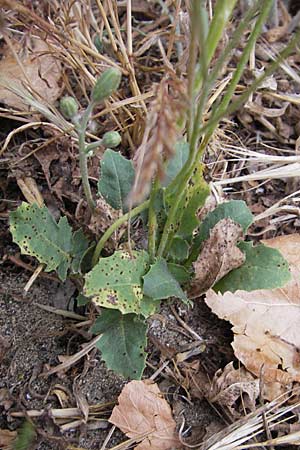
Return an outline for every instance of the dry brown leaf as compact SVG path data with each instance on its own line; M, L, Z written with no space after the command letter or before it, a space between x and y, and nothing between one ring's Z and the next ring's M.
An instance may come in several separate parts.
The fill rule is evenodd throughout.
M118 427L129 437L138 440L148 434L136 448L136 450L162 450L175 449L180 447L175 431L176 424L172 416L171 408L167 402L163 397L157 385L148 380L142 381L132 381L127 384L122 391L118 399L118 405L114 407L112 414L109 421Z
M2 85L2 82L8 86L13 85L19 87L28 86L33 93L37 94L49 104L53 104L61 94L61 88L58 83L61 77L61 66L58 60L50 54L48 45L43 41L35 37L26 49L16 44L14 49L18 56L19 64L9 48L5 47L2 53L3 56L0 62L0 72L1 76L0 93L0 102L10 107L22 110L29 110L28 106L21 98L6 87Z
M55 161L59 160L63 152L59 151L59 150L58 146L49 144L46 148L45 148L35 153L34 152L34 157L37 159L41 166L49 188L50 191L51 189L51 182L50 167L53 161Z
M285 26L281 26L275 27L269 30L265 33L264 32L264 37L266 38L269 43L273 43L277 42L287 35L288 31L288 24L283 25Z
M195 276L191 284L189 296L194 297L201 295L232 270L243 264L245 257L243 253L235 246L242 236L242 230L240 226L227 217L219 222L212 230L209 238L205 241L200 254L197 260L194 264Z
M222 370L217 371L213 379L210 393L208 398L210 402L215 402L227 408L233 417L238 417L246 412L253 411L256 409L256 401L259 396L260 391L259 380L255 377L243 367L236 369L233 367L233 363L231 362Z
M285 385L295 381L300 382L300 335L299 331L300 325L300 234L284 236L262 242L268 246L278 249L290 264L292 279L284 288L269 290L257 290L252 292L240 291L233 293L227 291L224 295L216 294L212 289L207 293L206 303L219 317L230 321L233 326L234 340L232 345L236 356L248 370L257 376L262 377L265 382L278 382Z
M14 442L17 436L17 432L15 431L11 431L4 429L0 429L0 446L1 450L12 450L14 446Z

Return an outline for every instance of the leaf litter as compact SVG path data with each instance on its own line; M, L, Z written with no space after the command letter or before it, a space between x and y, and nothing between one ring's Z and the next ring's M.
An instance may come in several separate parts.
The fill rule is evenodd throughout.
M255 377L243 367L236 369L233 366L233 362L227 364L223 370L218 370L215 375L212 381L208 397L209 401L216 403L228 409L229 412L232 417L240 417L241 414L251 411L255 411L256 407L256 400L258 399L260 392L260 384L259 379Z
M23 99L14 93L9 87L15 85L22 88L24 81L32 91L33 88L35 94L47 101L48 104L53 104L61 94L61 88L59 84L61 76L61 67L60 63L56 57L52 55L47 44L40 39L36 38L32 38L29 45L23 49L20 44L14 44L13 51L7 46L2 51L3 56L0 62L0 71L1 75L0 84L0 101L10 107L22 110L28 110L28 106ZM17 58L13 54L17 53Z
M248 292L240 290L234 293L226 292L222 295L210 290L206 296L206 304L221 318L230 321L233 326L234 338L232 345L236 356L250 372L268 382L278 382L284 385L288 385L292 382L300 382L300 336L299 332L300 310L300 234L294 234L263 241L265 245L279 250L289 263L292 276L292 280L283 287L271 290L259 290Z
M149 380L142 381L132 381L124 387L118 399L118 405L114 407L112 414L108 421L120 428L128 437L138 440L143 439L135 448L138 450L168 450L174 448L178 448L180 445L175 433L176 424L172 416L171 408L167 402L163 397L157 385Z

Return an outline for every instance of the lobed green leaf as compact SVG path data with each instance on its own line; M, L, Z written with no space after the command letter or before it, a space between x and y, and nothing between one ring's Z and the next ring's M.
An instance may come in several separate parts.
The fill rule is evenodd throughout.
M168 269L169 271L176 280L181 285L185 284L190 281L192 274L187 268L179 264L173 263L168 263Z
M73 234L66 217L62 217L57 224L53 217L45 206L41 207L35 204L30 205L24 202L10 214L10 230L12 234L14 242L18 244L22 253L28 255L36 257L40 263L45 264L45 270L48 272L56 270L59 277L63 282L66 278L68 270L71 269L73 273L81 273L81 263L89 244L82 230L78 230Z
M175 144L175 154L173 158L169 161L166 168L165 177L163 185L167 186L174 180L177 175L181 170L185 164L188 158L189 154L189 144L182 140Z
M89 247L89 242L88 240L81 229L74 232L74 233L72 237L72 249L71 247L72 261L71 268L73 273L81 273L81 266L82 260L84 257Z
M185 240L190 241L194 230L199 226L199 220L196 215L198 211L204 204L209 192L209 187L203 177L203 168L201 163L195 169L186 187L184 198L179 206L175 221L170 224L169 236L179 236ZM176 186L172 182L166 190L165 199L166 207L170 208L177 196Z
M72 231L67 221L66 217L61 218L57 224L54 219L46 207L41 208L34 204L30 205L24 202L18 208L18 209L10 214L10 230L12 234L14 242L18 244L22 253L28 255L36 257L40 263L45 264L45 270L48 272L56 270L60 278L64 281L72 261Z
M181 262L186 260L189 254L189 245L187 241L182 238L178 236L175 236L172 242L171 249L170 247L169 254L169 258L176 262Z

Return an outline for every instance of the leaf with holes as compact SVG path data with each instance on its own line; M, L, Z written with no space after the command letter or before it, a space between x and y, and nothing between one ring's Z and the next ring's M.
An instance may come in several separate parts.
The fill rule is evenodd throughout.
M98 193L101 194L110 206L117 210L121 209L125 212L127 208L126 200L134 182L135 174L134 168L132 162L123 157L121 154L110 149L107 149L104 154L101 164L101 176L98 183Z
M180 226L176 234L184 239L191 241L193 231L199 226L200 222L197 216L197 213L203 206L207 197L208 197L210 190L208 185L203 177L202 171L202 167L199 166L198 171L194 175L190 181L188 186L186 198L188 199L185 204L181 220Z
M190 179L187 184L184 197L179 205L175 221L170 224L169 236L171 237L176 235L188 241L191 240L193 231L200 225L199 220L196 216L197 212L203 205L209 193L209 188L203 177L203 168L201 163L195 169ZM179 194L176 189L178 182L177 184L171 183L166 190L166 196L165 194L167 208L171 208Z
M154 264L151 267L147 274L143 277L144 281L143 291L145 295L155 300L166 299L173 296L181 299L187 301L186 295L182 289L177 281L169 271L167 263L164 259L158 258Z
M253 221L253 216L251 212L244 201L236 200L231 201L222 203L216 207L213 211L209 212L203 221L200 226L199 231L193 242L191 253L189 261L194 262L198 257L200 248L202 243L210 237L210 231L214 228L217 223L226 218L228 218L242 227L243 233L245 233Z
M252 242L241 242L237 247L245 254L246 258L245 263L238 268L231 271L213 287L214 291L223 293L227 291L233 292L240 290L250 291L260 289L270 289L282 287L290 280L291 276L288 263L277 249L274 249L261 244L254 247Z
M36 257L40 263L45 264L45 270L48 272L56 270L61 280L65 280L69 268L72 260L72 231L67 221L66 217L61 218L57 224L54 219L46 207L41 208L34 204L30 205L23 202L18 209L10 214L10 230L12 234L14 242L18 244L22 253L28 255Z
M149 264L149 255L143 251L132 251L132 258L129 253L121 251L116 251L112 256L105 258L101 258L97 264L85 277L84 295L90 298L97 304L104 307L120 310L123 314L132 313L140 314L141 310L141 302L143 297L142 284L142 277L147 271Z
M140 379L145 367L146 354L144 350L147 341L146 337L147 327L144 321L134 314L130 314L122 315L119 311L107 309L105 309L97 319L91 330L94 334L103 334L96 345L101 352L102 358L106 363L107 367L127 378L134 379Z

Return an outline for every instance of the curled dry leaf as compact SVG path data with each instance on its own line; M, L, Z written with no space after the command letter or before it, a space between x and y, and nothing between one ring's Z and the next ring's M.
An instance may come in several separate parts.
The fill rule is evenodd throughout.
M256 401L259 396L260 391L259 380L255 377L243 367L236 369L233 367L233 363L231 361L222 371L221 369L217 371L212 381L211 390L208 398L212 403L216 402L220 405L227 408L233 417L238 417L245 414L245 412L254 411L256 408Z
M278 382L284 385L294 382L300 382L300 335L299 331L300 317L300 234L295 234L264 241L265 245L278 249L289 263L292 276L291 281L284 287L271 290L258 290L250 292L240 291L233 293L227 292L223 295L217 294L211 289L206 296L206 303L219 317L232 322L234 335L233 347L236 357L242 362L247 369L258 377L262 377L265 382Z
M235 246L242 237L242 229L240 225L235 223L230 218L226 218L217 223L210 233L210 237L204 243L200 254L197 260L194 264L195 276L192 282L189 294L190 297L194 297L199 296L205 292L228 273L232 270L242 265L245 259L244 253Z
M0 71L1 75L0 86L0 102L10 107L22 110L28 110L28 105L17 95L8 88L14 85L19 88L24 86L28 87L34 96L38 95L49 104L53 104L59 96L61 92L61 88L58 84L61 76L61 66L58 60L49 51L48 45L43 41L35 37L25 49L16 43L14 49L18 56L18 63L8 46L2 52L3 56L0 62Z
M180 447L175 431L176 424L172 416L171 408L167 402L163 397L157 385L148 380L142 381L132 381L125 386L118 399L118 405L114 407L112 414L109 421L118 427L129 437L138 440L144 439L136 447L137 450L162 450L175 449Z

